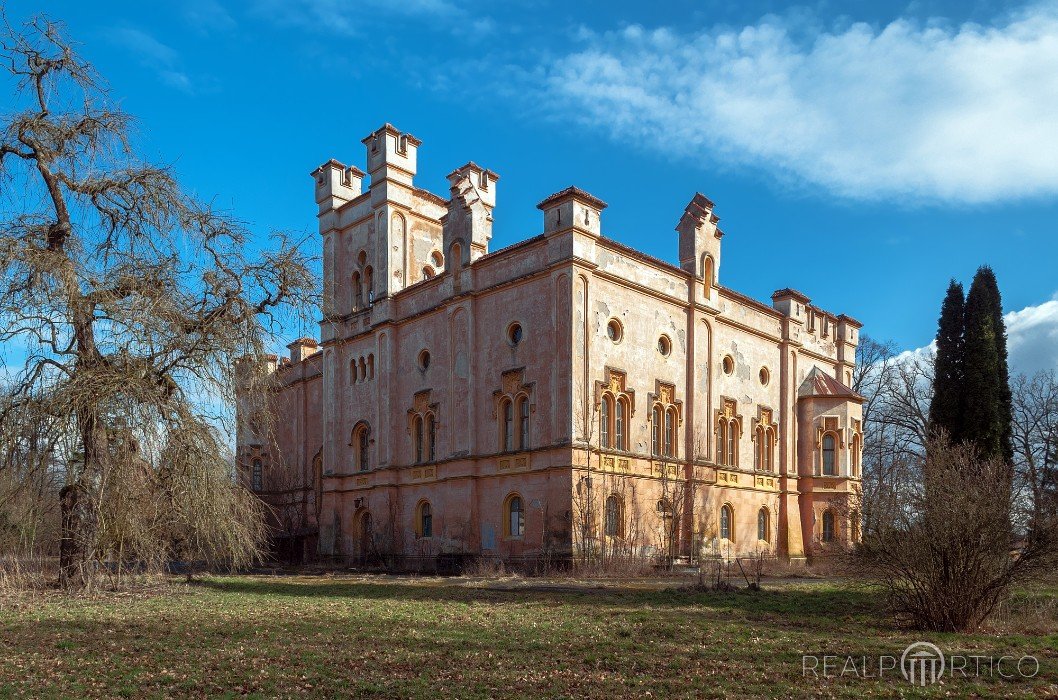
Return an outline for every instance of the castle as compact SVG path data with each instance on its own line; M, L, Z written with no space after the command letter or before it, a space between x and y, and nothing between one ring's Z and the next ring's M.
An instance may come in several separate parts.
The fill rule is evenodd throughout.
M571 186L541 200L543 232L504 249L489 251L499 175L471 162L451 172L447 199L415 186L419 140L387 124L365 138L367 173L332 159L312 172L323 246L323 303L320 341L304 337L289 345L289 358L268 357L269 401L239 399L237 449L241 479L289 520L283 526L309 554L362 558L382 553L427 557L453 552L520 558L620 554L646 557L768 553L797 560L858 539L862 398L849 388L861 323L817 308L799 291L780 288L766 305L721 285L722 234L710 199L695 193L676 224L679 267L647 255L604 236L602 200Z

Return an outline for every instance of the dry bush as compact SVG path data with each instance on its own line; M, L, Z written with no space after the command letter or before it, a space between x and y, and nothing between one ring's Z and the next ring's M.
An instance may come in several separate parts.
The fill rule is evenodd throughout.
M1013 586L1034 580L1052 570L1058 562L1058 535L1054 513L1034 509L1027 513L1011 487L1011 468L1000 460L979 458L972 446L951 446L943 436L929 441L923 488L904 490L883 509L879 509L855 556L860 571L878 580L887 591L892 610L917 628L940 631L974 631L1008 597ZM1028 523L1024 532L1014 528L1018 522Z
M471 560L463 569L462 575L469 577L482 578L500 578L514 575L508 571L503 559L499 557L479 556Z

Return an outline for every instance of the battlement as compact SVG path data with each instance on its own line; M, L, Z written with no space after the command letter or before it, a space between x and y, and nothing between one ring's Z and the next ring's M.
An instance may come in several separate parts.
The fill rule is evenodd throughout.
M378 181L390 179L410 186L417 171L417 149L421 144L420 140L408 133L399 131L391 123L387 123L361 140L367 150L367 171L371 178L372 187Z

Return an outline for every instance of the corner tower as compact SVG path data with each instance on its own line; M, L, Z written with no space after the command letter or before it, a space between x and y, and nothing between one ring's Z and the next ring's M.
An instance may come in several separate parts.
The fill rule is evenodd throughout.
M417 170L417 150L422 142L410 134L401 132L391 124L387 123L362 140L367 152L367 173L370 178L370 201L372 228L371 244L366 247L371 273L369 287L365 293L367 303L390 296L412 283L408 262L410 245L408 240L409 218L415 191L413 180Z

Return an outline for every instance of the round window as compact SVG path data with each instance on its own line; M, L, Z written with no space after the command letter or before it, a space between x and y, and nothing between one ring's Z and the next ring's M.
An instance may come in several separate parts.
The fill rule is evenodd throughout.
M722 368L724 373L728 375L733 374L735 365L733 358L729 355L723 358L722 363Z
M616 343L622 339L623 331L621 324L617 319L611 319L607 326L607 334L610 340Z
M424 371L428 369L430 365L431 357L429 351L424 349L420 353L418 357L418 363L420 370Z
M669 356L671 349L671 341L667 336L663 335L659 337L657 347L659 352L664 356Z
M767 386L770 380L770 373L766 367L761 367L759 374L760 383L764 386Z
M523 330L520 324L516 323L512 323L507 330L507 337L508 341L512 346L516 346L521 342L523 335Z

